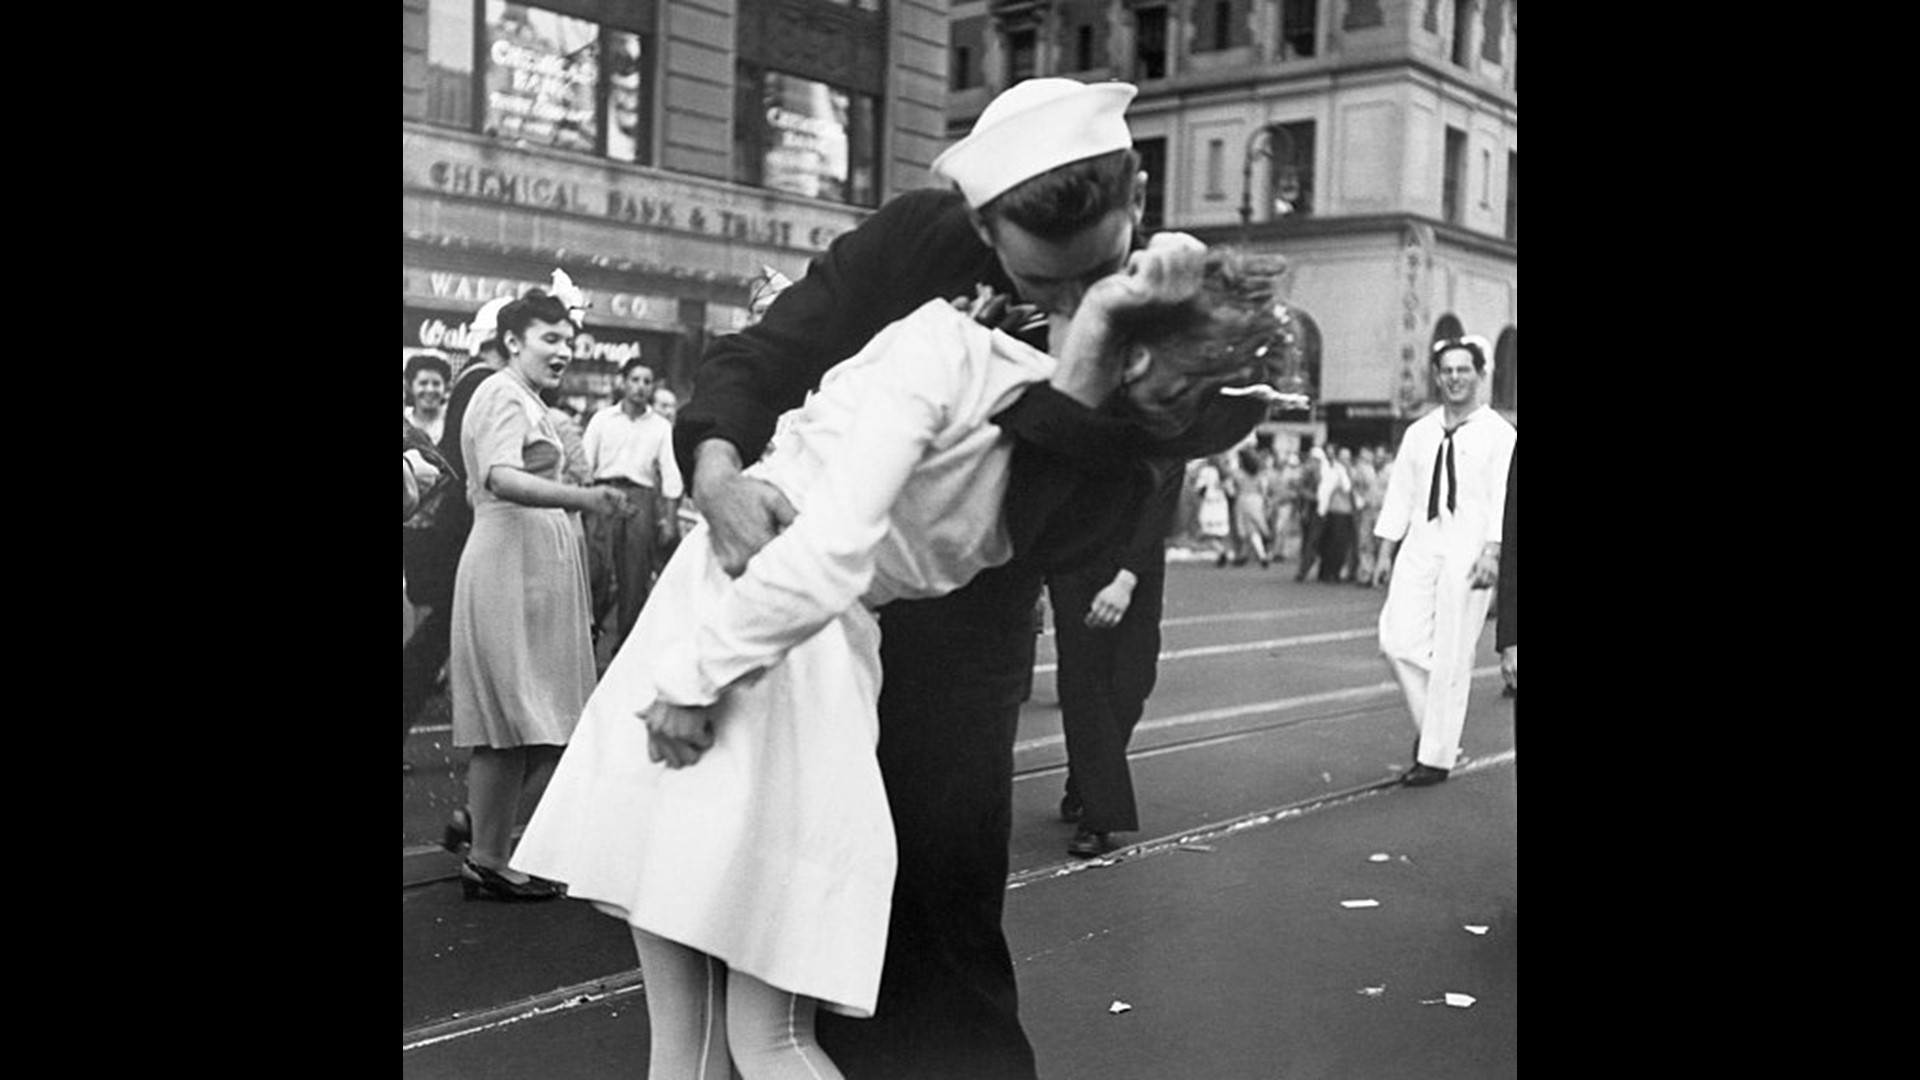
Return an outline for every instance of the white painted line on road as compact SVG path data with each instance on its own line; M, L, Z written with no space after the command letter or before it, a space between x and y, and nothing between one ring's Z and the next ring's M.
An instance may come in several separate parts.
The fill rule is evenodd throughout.
M1377 635L1377 627L1328 632L1242 643L1163 651L1157 658L1158 663L1273 649L1291 648L1361 639ZM451 732L451 724L418 726L412 731L423 734L438 734ZM1054 673L1058 667L1057 663L1036 664L1035 675ZM1255 712L1275 707L1275 703L1264 703L1258 706L1242 707ZM1334 697L1301 699L1305 703L1316 703L1321 700L1341 700ZM1359 689L1360 694L1377 692L1377 686ZM1382 684L1391 687L1395 684Z
M1222 614L1162 618L1161 628L1194 626L1233 622L1264 621L1313 615L1339 614L1351 611L1351 608L1321 607L1272 609ZM1048 627L1042 632L1047 636L1054 635L1054 627Z
M1283 648L1288 648L1360 639L1377 635L1377 627L1355 629L1224 645L1195 647L1188 649L1162 651L1157 659L1162 662ZM1035 665L1035 675L1057 671L1057 663Z
M1046 881L1058 880L1075 874L1161 854L1193 845L1207 845L1241 831L1296 819L1324 810L1381 794L1399 787L1399 779L1394 777L1283 806L1271 808L1220 821L1203 824L1178 834L1139 842L1098 859L1076 860L1009 873L1008 891ZM1517 750L1510 749L1484 758L1469 759L1451 771L1454 778L1509 764L1517 759ZM1021 962L1029 962L1035 957L1024 957Z
M1210 722L1264 714L1302 707L1357 700L1400 693L1398 683L1389 681L1370 685L1183 714L1143 722L1136 727L1135 734ZM1064 744L1064 734L1055 734L1017 742L1014 748L1016 754ZM1473 677L1482 678L1499 673L1497 664L1473 670ZM1137 752L1131 756L1140 759L1180 747ZM1254 733L1233 733L1222 738L1235 738Z

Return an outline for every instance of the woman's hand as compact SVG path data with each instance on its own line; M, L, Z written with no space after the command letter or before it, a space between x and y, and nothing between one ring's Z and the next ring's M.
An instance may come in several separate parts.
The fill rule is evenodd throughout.
M1085 620L1085 625L1094 629L1107 629L1116 626L1123 620L1128 609L1137 579L1131 571L1123 569L1118 572L1113 580L1095 595Z
M613 516L626 513L628 509L628 497L622 489L609 485L596 485L582 490L588 500L583 509L590 513L608 516Z
M649 758L655 762L663 762L670 768L681 768L696 763L715 740L709 708L675 706L657 700L640 714L649 729Z

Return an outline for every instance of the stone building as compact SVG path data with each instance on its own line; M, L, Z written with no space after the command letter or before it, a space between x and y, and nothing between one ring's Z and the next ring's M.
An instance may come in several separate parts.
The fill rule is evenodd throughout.
M709 336L741 325L752 281L768 267L797 278L810 258L892 194L929 183L928 164L945 143L947 12L944 0L547 0L525 5L494 0L403 0L403 356L431 349L460 364L468 357L468 322L478 307L495 296L520 294L562 267L591 298L587 327L562 391L576 406L593 409L607 400L620 364L636 355L653 362L658 380L688 397L692 367Z
M1365 445L1390 442L1433 401L1426 365L1429 345L1437 336L1465 331L1497 344L1489 392L1496 407L1517 420L1517 0L959 0L951 5L947 120L949 137L964 133L995 93L1024 78L1045 75L1130 81L1142 89L1128 115L1150 179L1148 224L1289 257L1289 301L1300 312L1305 366L1320 401L1313 416L1270 425L1265 437Z

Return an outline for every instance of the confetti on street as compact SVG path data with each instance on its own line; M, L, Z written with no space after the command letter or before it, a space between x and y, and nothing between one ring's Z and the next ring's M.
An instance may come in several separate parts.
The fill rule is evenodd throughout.
M1426 1005L1444 1004L1452 1007L1463 1008L1469 1008L1477 1001L1473 996L1462 993L1447 992L1440 998L1422 1000L1421 1004Z
M1488 933L1490 928L1484 925L1466 925L1462 928L1471 934L1480 935L1484 935Z
M1132 1006L1124 1001L1116 1000L1109 1007L1110 1014L1119 1014L1131 1011Z
M1357 992L1360 996L1375 997L1379 997L1384 994L1386 987L1384 985L1376 987L1363 987Z
M1369 856L1369 861L1376 863L1388 862L1392 858L1388 853L1375 853Z
M1371 908L1379 906L1379 901L1372 899L1356 899L1354 900L1345 900L1341 901L1341 906L1350 909Z

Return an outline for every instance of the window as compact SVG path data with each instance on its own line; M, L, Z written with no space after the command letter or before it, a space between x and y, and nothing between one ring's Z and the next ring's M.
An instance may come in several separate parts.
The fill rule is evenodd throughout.
M1206 159L1206 198L1210 200L1225 198L1224 181L1224 140L1213 139L1208 141Z
M1495 407L1513 410L1517 409L1517 326L1508 326L1501 333L1496 343L1492 360L1491 402Z
M1280 36L1280 54L1282 59L1309 58L1316 54L1318 0L1283 0L1281 11Z
M472 0L432 0L427 18L426 35L427 78L425 119L429 122L471 129L473 112L474 32L474 5Z
M1012 85L1036 75L1036 58L1037 50L1035 30L1029 28L1008 31L1007 85Z
M652 162L653 36L640 28L652 26L652 5L640 5L629 11L627 27L611 26L546 9L496 0L430 0L427 29L427 99L424 119L526 145L557 148L643 164Z
M983 65L988 24L984 17L973 17L953 21L950 36L953 49L950 74L950 85L953 90L964 90L981 86L984 81Z
M1274 219L1284 216L1303 217L1313 214L1313 179L1315 164L1315 121L1302 121L1272 126L1270 130L1268 150L1270 159L1271 195L1270 203Z
M1517 244L1517 152L1510 151L1508 155L1504 236Z
M1459 224L1461 217L1461 199L1464 182L1466 136L1464 131L1449 127L1445 131L1445 140L1442 203L1442 217L1448 223Z
M1470 64L1470 44L1472 20L1472 0L1454 0L1453 41L1451 58L1454 65L1467 68Z
M1147 174L1142 227L1145 232L1152 233L1165 228L1166 156L1166 140L1162 138L1136 139L1134 148L1140 157L1140 170Z
M1136 48L1135 65L1136 77L1143 79L1165 78L1168 73L1168 34L1167 11L1162 7L1136 9Z
M734 176L736 182L828 200L867 206L877 205L877 171L880 107L875 97L743 62L737 65Z
M1491 151L1483 148L1482 181L1482 190L1480 198L1480 205L1483 209L1490 207L1490 183L1492 166L1491 161Z
M1194 27L1193 48L1195 52L1220 51L1246 44L1250 39L1247 24L1247 0L1197 0L1193 10Z
M1095 66L1093 59L1093 27L1089 25L1082 25L1077 28L1076 37L1076 65L1074 70L1081 71L1088 70Z

